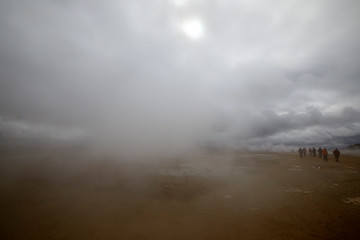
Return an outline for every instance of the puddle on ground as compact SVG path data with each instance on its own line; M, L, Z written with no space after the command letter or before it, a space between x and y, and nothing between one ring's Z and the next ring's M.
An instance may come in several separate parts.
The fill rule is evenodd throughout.
M181 163L176 166L159 170L156 172L162 175L181 176L192 176L213 177L236 176L238 175L247 174L260 171L264 169L263 167L245 166L234 166L229 163L225 162L218 162L200 161L195 162L185 162Z
M283 191L286 191L284 192L295 193L303 193L308 194L312 192L308 190L304 190L297 188L289 188Z
M320 169L324 166L317 165L312 167L316 169Z
M244 169L257 170L262 170L263 168L256 167L246 166L237 166L236 168L240 169Z
M360 205L360 197L350 197L352 198L347 198L342 200L344 203L356 205Z
M288 168L289 171L302 171L302 169L300 168Z

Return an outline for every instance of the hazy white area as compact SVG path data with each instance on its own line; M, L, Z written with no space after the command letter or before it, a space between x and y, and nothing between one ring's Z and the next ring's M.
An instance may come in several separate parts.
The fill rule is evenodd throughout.
M360 138L359 77L360 36L359 1L280 1L275 4L269 1L171 0L125 1L42 1L25 1L14 0L0 2L0 137L46 138L77 141L86 140L98 148L127 155L173 155L199 147L212 147L238 149L288 151L302 145L340 147L359 142Z

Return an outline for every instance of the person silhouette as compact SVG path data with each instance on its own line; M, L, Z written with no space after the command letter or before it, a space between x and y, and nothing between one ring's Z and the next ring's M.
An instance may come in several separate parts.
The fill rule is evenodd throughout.
M328 152L326 148L325 147L322 151L323 158L325 162L328 162Z
M320 146L318 149L319 158L322 158L322 150L323 150Z
M334 157L336 162L339 162L340 151L336 148L333 152Z

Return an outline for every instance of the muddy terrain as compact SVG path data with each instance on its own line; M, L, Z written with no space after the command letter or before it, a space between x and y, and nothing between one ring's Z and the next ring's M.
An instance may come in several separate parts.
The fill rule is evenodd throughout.
M76 240L107 239L280 239L357 239L360 235L360 156L341 155L340 162L336 163L331 155L327 164L318 158L307 157L300 159L296 153L242 153L223 151L199 152L170 159L158 159L128 160L112 156L90 155L83 152L69 149L28 149L1 152L0 165L0 239L72 239Z

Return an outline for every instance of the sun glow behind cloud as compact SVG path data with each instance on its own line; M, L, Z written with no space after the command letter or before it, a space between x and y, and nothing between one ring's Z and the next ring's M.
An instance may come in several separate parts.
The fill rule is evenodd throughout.
M204 27L202 21L201 21L198 19L192 19L184 21L181 25L181 29L186 36L191 39L196 40L200 39L204 34Z
M188 0L175 0L173 1L175 5L175 6L179 7L186 6L188 4Z
M358 12L360 7L356 0L350 0L343 4L333 1L317 1L313 5L300 0L290 1L280 0L281 4L273 4L268 1L222 0L109 1L98 3L84 4L82 0L72 4L56 1L47 1L43 4L29 3L21 8L17 7L25 1L13 0L0 2L0 79L0 116L16 123L19 115L26 126L15 124L16 128L22 131L30 131L29 135L38 135L51 130L57 135L68 129L81 129L102 144L113 143L123 151L151 148L161 151L168 145L173 148L206 142L234 145L246 145L246 141L261 139L260 143L287 144L292 141L302 142L307 139L320 142L327 137L353 143L360 139L359 79L360 25ZM350 129L333 132L327 130L341 126ZM317 134L312 134L313 126L319 126ZM14 125L4 124L6 129L12 130ZM327 133L323 137L314 139L323 132ZM345 136L351 130L354 137ZM47 127L38 129L39 124ZM22 102L15 96L22 96ZM156 134L158 141L152 140Z

